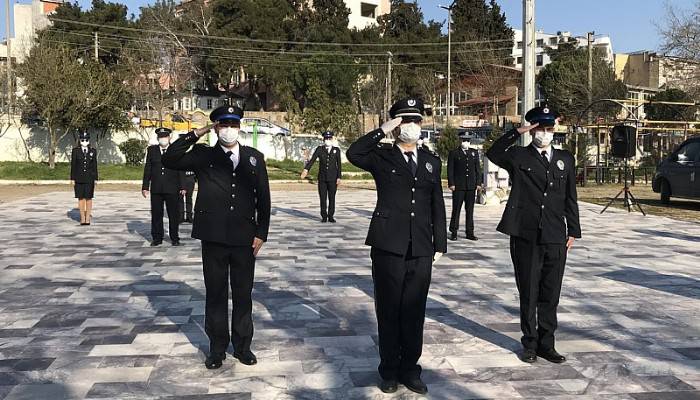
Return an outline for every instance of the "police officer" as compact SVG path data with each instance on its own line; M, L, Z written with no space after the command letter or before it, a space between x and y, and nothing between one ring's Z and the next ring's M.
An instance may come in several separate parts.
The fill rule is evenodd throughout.
M478 151L474 149L470 148L470 140L466 132L460 135L461 143L460 147L451 151L448 157L448 186L452 193L452 211L449 229L451 233L450 240L456 240L459 227L460 212L463 203L465 210L465 218L466 238L475 241L479 239L474 235L474 222L473 217L476 189L480 188L482 184L482 176Z
M180 171L180 181L182 185L181 195L179 199L179 207L180 223L185 222L192 223L192 214L193 194L196 181L196 177L194 171ZM180 134L179 139L184 137L188 134Z
M151 198L151 231L152 239L151 246L157 246L162 244L164 234L163 223L163 207L165 203L169 222L169 235L173 246L179 246L180 242L178 228L179 224L178 213L178 196L182 189L179 172L166 167L161 161L170 144L171 129L160 127L155 132L158 138L158 144L147 147L146 163L144 169L142 188L142 194L145 199L150 192Z
M510 252L515 271L516 282L520 297L520 315L523 347L522 362L534 363L538 356L555 363L565 362L566 358L556 351L554 333L557 327L557 311L567 254L572 247L575 239L581 237L576 187L575 160L570 152L553 148L551 144L558 113L547 106L531 109L524 118L532 125L511 130L495 141L486 154L491 161L508 171L512 184L510 196L498 228L500 232L510 235ZM529 132L532 136L532 144L525 147L513 145L521 135Z
M322 223L328 222L335 223L334 215L335 209L335 199L337 188L340 185L342 172L341 167L341 157L340 148L333 145L333 132L327 131L322 134L324 142L323 145L318 146L310 159L306 164L301 174L301 179L305 179L316 160L318 157L320 165L317 178L318 184L318 189L320 200Z
M253 333L252 308L252 294L255 259L268 234L271 208L269 183L263 154L253 148L239 144L240 121L243 116L243 110L235 106L223 106L211 111L210 118L215 124L191 132L171 145L163 160L167 167L185 171L194 171L198 180L199 189L195 207L192 237L201 239L204 278L206 291L205 330L210 342L210 351L205 361L206 369L221 368L229 342L233 344L234 352L233 356L246 365L256 364L257 360L251 349ZM218 135L218 141L212 148L195 142L213 127ZM228 323L228 288L230 284L233 305L230 329Z
M432 263L446 251L446 219L441 181L441 161L437 155L426 150L417 148L424 108L422 100L410 98L395 103L390 110L391 120L355 141L347 151L347 157L351 163L371 173L375 181L377 193L377 201L365 243L371 247L372 273L375 290L375 308L377 314L380 358L379 373L382 378L380 389L387 394L397 391L397 380L414 392L425 394L428 389L421 379L421 368L417 363L421 355L426 301L431 277ZM379 143L387 134L393 134L396 139L395 145L387 148Z
M97 152L95 148L89 146L90 142L90 135L86 132L79 133L79 146L73 148L71 156L71 182L74 186L75 198L79 199L80 225L91 225L91 220L92 200L94 196L94 192L95 184L98 179L97 160Z

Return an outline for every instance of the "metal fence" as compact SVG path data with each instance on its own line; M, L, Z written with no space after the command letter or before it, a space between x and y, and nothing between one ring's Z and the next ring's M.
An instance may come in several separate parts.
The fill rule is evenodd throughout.
M603 166L586 166L586 184L623 184L625 176L625 166L611 166L607 167ZM630 185L641 184L651 184L655 173L656 167L633 167L629 166L627 170L627 178ZM584 185L584 174L583 167L576 167L576 178L579 185Z

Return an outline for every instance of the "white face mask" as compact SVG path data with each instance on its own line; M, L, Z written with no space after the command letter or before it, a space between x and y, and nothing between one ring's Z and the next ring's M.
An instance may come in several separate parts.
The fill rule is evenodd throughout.
M418 124L414 123L409 123L400 125L400 133L398 137L401 142L409 144L413 144L417 142L420 137L421 133L421 128Z
M166 137L163 137L158 139L158 142L161 147L166 147L169 145L170 139Z
M534 133L532 141L534 145L539 148L544 148L549 146L553 139L554 132L548 131L538 130Z
M89 141L85 140L81 140L80 143L81 146L84 147L88 147L89 143Z
M424 142L424 140L422 139L418 139L417 144L418 146L422 146Z
M219 139L223 144L228 145L232 145L238 142L240 129L233 127L220 127L218 133Z
M332 140L325 140L324 143L326 147L332 147L333 143Z
M466 150L467 149L468 149L470 145L470 141L462 141L461 143L461 147Z

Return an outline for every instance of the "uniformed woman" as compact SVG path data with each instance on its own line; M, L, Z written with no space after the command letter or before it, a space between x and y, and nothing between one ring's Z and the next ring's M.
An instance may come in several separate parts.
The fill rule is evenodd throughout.
M95 148L89 146L90 140L90 136L86 131L79 134L79 146L72 149L71 160L71 182L74 186L75 197L79 199L80 221L80 225L90 225L91 219L92 201L94 194L95 183L98 179L97 162L97 153Z

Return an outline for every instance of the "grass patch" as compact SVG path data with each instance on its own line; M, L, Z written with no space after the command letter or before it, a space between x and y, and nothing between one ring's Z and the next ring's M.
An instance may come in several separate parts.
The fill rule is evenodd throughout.
M50 169L47 163L15 162L0 162L0 179L9 180L70 180L70 163L56 163L55 169ZM100 180L141 180L143 175L143 166L128 166L120 164L100 164L98 167L98 175Z

